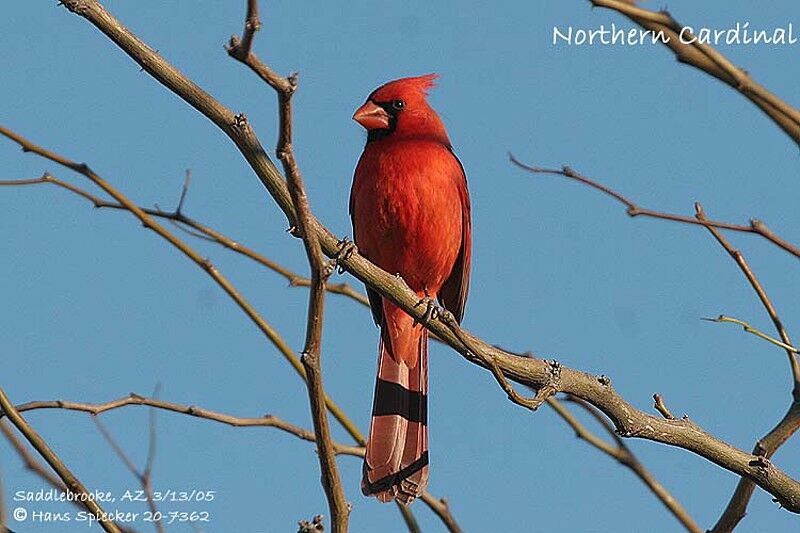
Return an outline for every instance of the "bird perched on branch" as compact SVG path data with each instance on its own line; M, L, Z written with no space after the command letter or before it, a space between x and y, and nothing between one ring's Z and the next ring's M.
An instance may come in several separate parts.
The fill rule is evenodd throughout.
M471 252L470 202L464 169L454 153L442 120L425 100L437 76L431 74L391 81L373 91L352 118L368 131L367 142L356 168L350 198L350 210L355 242L361 254L386 271L399 275L424 303L432 307L434 298L460 322L468 293ZM404 311L372 289L367 288L372 314L381 331L377 375L372 416L363 470L362 491L385 502L395 499L407 504L422 493L428 481L427 379L428 331Z

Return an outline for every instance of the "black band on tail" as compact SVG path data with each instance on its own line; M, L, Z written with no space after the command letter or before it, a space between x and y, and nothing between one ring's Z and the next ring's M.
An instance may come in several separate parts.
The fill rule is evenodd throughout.
M420 392L408 390L403 386L393 382L383 380L379 378L376 383L375 400L372 416L398 415L409 421L427 425L427 397Z
M367 474L369 470L368 465L364 461L363 491L365 495L373 494L386 491L399 484L405 479L428 466L428 451L425 451L417 460L395 473L386 476L374 482L369 482Z

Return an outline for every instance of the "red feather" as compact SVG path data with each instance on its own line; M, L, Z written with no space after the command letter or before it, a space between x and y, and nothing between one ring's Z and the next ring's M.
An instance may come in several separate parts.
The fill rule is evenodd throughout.
M388 272L399 274L420 297L433 296L460 321L463 315L469 284L471 253L470 202L464 170L454 153L442 121L426 100L428 90L433 86L436 74L392 81L375 90L353 117L369 131L368 141L356 168L350 199L350 210L356 244L363 255ZM427 331L394 304L368 289L373 315L381 330L377 380L372 419L364 466L363 492L384 501L395 499L408 503L423 491L428 480L427 391Z

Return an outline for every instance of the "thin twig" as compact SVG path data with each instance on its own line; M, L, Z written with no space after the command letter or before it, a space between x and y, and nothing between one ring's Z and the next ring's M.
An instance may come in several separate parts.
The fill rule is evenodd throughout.
M292 287L310 287L311 280L298 274L238 241L186 215L180 208L186 195L186 183L185 181L178 207L172 211L164 211L156 205L155 209L138 206L142 211L151 216L170 221L179 229L197 238L201 238L218 244L232 251L253 260L285 278ZM105 200L77 186L46 173L39 178L29 179L0 181L0 186L20 186L44 184L51 184L69 191L91 202L95 208L104 208L127 211L126 207L116 202ZM367 297L347 283L326 283L325 287L328 292L345 296L365 305L369 305Z
M664 212L648 209L640 206L628 198L608 187L579 173L570 167L564 165L561 169L547 168L528 165L519 161L513 154L509 154L510 161L515 165L531 173L540 174L556 175L571 179L597 190L614 199L626 207L626 213L632 217L640 216L678 222L697 226L712 227L728 230L759 235L796 257L800 258L800 247L792 244L782 238L769 229L764 223L752 218L749 225L744 225L705 219L699 219L695 217Z
M205 225L200 223L177 211L167 212L160 209L139 208L151 216L178 222L190 226L216 242L233 251L242 254L287 278L292 286L310 286L311 279L302 276L254 251L250 248ZM0 185L31 185L49 183L69 191L88 200L96 207L128 211L128 208L120 203L107 201L63 180L46 173L42 177L28 180L16 180L0 181ZM337 405L331 401L328 407L333 415L360 446L365 446L366 440L364 436ZM439 499L427 493L427 497L421 498L444 522L450 533L458 533L460 529L452 515L440 506L432 507ZM368 298L345 283L326 284L326 289L330 292L342 295L368 306ZM291 364L295 370L302 367L301 362L281 337L277 336L273 342L285 358L291 361L296 360L297 364ZM397 504L410 533L421 533L410 509L401 505ZM338 444L337 453L355 454L359 447L349 447ZM29 141L0 126L0 133L16 140ZM24 147L24 151L35 151Z
M596 419L613 438L615 445L610 444L587 429L556 397L548 398L547 403L575 432L576 436L614 459L634 473L690 533L702 533L703 531L691 517L686 510L638 459L620 437L616 434L605 416L590 404L578 398L568 395L565 399L580 406Z
M65 493L69 491L62 481L47 468L37 460L9 426L5 420L0 419L0 430L22 460L25 468L43 480L60 493ZM70 498L69 502L80 510L88 510L83 501L79 498ZM129 528L121 528L123 532L134 532Z
M563 400L577 404L592 416L605 430L613 440L615 445L610 444L589 430L554 396L547 399L547 403L575 432L576 436L613 458L631 470L647 485L649 489L685 527L690 533L701 533L702 531L679 502L641 463L620 437L605 415L595 407L584 400L568 393ZM514 353L520 357L533 358L533 352Z
M791 345L774 338L753 327L748 323L742 320L724 315L720 315L715 318L710 318L704 317L702 320L719 323L732 323L741 326L743 330L771 343L785 350L794 354L800 353L800 350Z
M52 487L61 492L67 492L68 490L61 480L45 467L34 457L4 420L0 419L0 430L15 450L22 460L26 468L33 473L44 480ZM83 508L78 499L71 499L76 506Z
M40 455L51 467L61 479L68 490L82 500L87 509L96 517L99 524L107 533L121 533L120 528L111 520L101 506L91 497L89 492L79 479L74 475L58 456L24 418L15 407L6 394L4 390L0 389L0 407L12 424L17 428Z
M61 409L88 413L95 416L113 410L128 406L147 406L153 408L191 416L224 424L234 427L272 427L293 435L303 440L310 442L316 442L314 433L292 424L272 415L266 415L259 417L238 417L203 408L198 406L175 403L132 393L120 398L103 403L88 403L63 400L33 401L18 405L17 410L22 412L45 409ZM336 454L363 457L363 447L349 446L336 443Z
M798 363L797 352L792 350L793 346L790 338L775 308L763 287L740 251L735 249L716 228L707 227L718 242L734 260L759 298L782 340L783 347L789 358L793 381L792 400L787 412L778 424L754 446L753 452L755 456L769 459L800 427L800 367ZM753 480L742 477L722 514L709 533L730 533L744 517L755 487ZM695 203L696 217L700 220L706 219L702 204ZM762 338L772 339L764 334Z
M665 403L663 398L660 394L656 393L653 395L654 405L655 409L667 420L675 420L677 419L668 408Z
M315 220L311 214L299 170L295 160L292 144L292 97L297 87L297 74L292 74L287 77L280 76L252 52L252 37L246 30L240 41L236 35L232 36L227 47L228 54L247 66L274 90L278 98L279 134L276 151L277 156L282 162L294 211L288 216L291 226L303 239L311 270L310 290L306 344L303 361L311 365L319 365L318 357L308 350L309 343L313 346L312 332L316 331L315 319L321 321L324 295L320 288L327 282L323 273L323 256L314 224ZM328 486L331 480L325 478L325 461L321 452L320 459L323 470L323 479L332 515L331 521L334 531L347 529L347 517L350 507L342 507L346 503L340 490L332 491ZM396 503L411 533L419 533L419 528L410 510ZM248 20L252 11L252 5L258 0L248 0ZM320 432L318 427L317 431L325 438L324 432ZM314 409L314 402L312 398L312 413ZM312 387L308 391L312 395ZM315 428L317 423L315 416Z
M306 373L310 407L316 437L322 484L326 495L331 516L330 520L333 533L344 533L348 531L350 505L346 500L337 464L329 426L321 368L321 347L323 328L326 266L317 235L313 228L311 211L300 172L294 156L292 144L292 97L297 85L296 74L284 79L268 81L279 97L279 136L276 152L283 165L296 215L295 225L298 233L302 237L311 273L305 344L303 351L302 362ZM244 59L238 58L235 52L231 54L243 61L257 61L249 50L251 44L247 32L240 46L235 46L232 38L231 47L237 50L245 49ZM251 0L250 6L256 3Z
M450 511L447 498L437 498L431 495L429 492L425 491L419 498L437 515L447 528L450 533L463 533L455 518ZM406 507L400 507L404 509Z
M721 233L718 229L712 226L706 226L714 237L725 250L735 261L753 289L767 312L784 344L788 346L785 349L789 358L793 382L793 396L796 401L800 401L800 363L794 352L790 349L793 345L785 328L772 302L760 282L740 251L735 249ZM701 221L707 220L702 206L698 201L695 205L697 219Z
M148 429L148 451L144 468L140 471L116 440L106 426L101 422L99 417L93 415L92 419L105 439L128 469L140 483L145 494L148 506L153 518L154 526L159 533L164 533L164 527L161 518L161 513L158 512L152 487L152 473L155 460L156 446L156 410L151 408L148 414L149 418ZM154 393L154 397L158 397L161 385L157 384ZM189 175L187 170L187 184Z
M488 368L501 388L506 394L509 400L516 404L535 412L544 403L551 397L558 392L558 382L560 371L560 365L556 360L549 362L550 366L551 378L547 384L537 389L534 397L528 398L519 394L510 383L504 374L496 359L490 356L485 356L481 349L473 345L472 341L463 334L454 316L449 311L442 309L437 312L440 318L466 347L468 351L483 362L484 366Z
M157 431L156 422L157 424L156 409L150 408L148 415L148 453L142 473L142 481L148 491L152 492L151 484L152 474L155 462L157 443ZM160 397L161 388L160 383L156 385L154 392L154 397Z
M134 214L146 227L153 230L188 257L198 266L202 268L232 299L276 348L302 378L306 379L304 368L298 357L276 330L270 325L217 269L210 261L202 257L198 253L159 224L152 217L94 172L85 164L79 164L51 151L45 149L0 125L0 133L20 145L24 151L34 153L75 171L87 177L112 197L127 210ZM363 444L363 437L356 426L330 398L326 397L326 404L331 413L359 444Z
M161 513L159 513L155 502L150 479L150 471L146 469L142 471L139 470L128 455L99 418L93 416L92 420L106 441L112 448L116 454L125 465L128 470L136 477L143 489L148 507L152 515L154 526L159 533L164 533L164 527L161 518ZM148 454L148 466L150 466L150 456L151 449ZM153 430L151 428L151 436Z
M255 32L260 31L261 24L258 12L258 0L247 0L247 11L244 28L241 41L238 44L235 50L230 50L231 54L242 62L251 52L252 44Z

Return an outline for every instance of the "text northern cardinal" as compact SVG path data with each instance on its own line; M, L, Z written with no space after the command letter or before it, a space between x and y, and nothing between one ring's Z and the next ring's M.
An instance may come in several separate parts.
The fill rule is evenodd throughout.
M434 297L460 321L463 315L469 284L471 249L470 203L464 170L454 153L442 121L425 99L437 76L431 75L393 80L375 90L352 117L368 131L367 143L356 168L350 198L350 209L356 246L364 256L388 272L400 275L419 298ZM371 423L363 470L362 491L385 502L395 499L408 504L424 490L428 479L427 383L427 356L428 332L401 309L368 287L368 294L373 316L381 331L377 375Z

